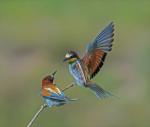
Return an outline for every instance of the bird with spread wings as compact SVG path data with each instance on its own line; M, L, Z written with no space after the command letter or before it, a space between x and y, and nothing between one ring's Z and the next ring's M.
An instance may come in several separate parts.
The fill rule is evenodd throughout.
M95 93L98 98L102 98L113 95L111 93L105 90L101 87L95 83L94 83L90 80L95 77L98 72L99 72L103 65L106 57L109 51L110 52L112 49L112 45L114 34L114 25L112 21L110 24L103 29L91 43L89 43L88 47L87 47L85 55L81 59L79 56L75 51L69 51L65 56L64 61L68 61L69 66L69 70L71 74L75 80L76 84L84 87L89 88Z

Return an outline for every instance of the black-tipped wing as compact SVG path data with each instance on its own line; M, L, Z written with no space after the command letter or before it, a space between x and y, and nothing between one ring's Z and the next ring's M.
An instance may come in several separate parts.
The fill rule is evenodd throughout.
M112 21L108 26L103 29L102 32L100 32L96 38L89 44L87 49L86 52L86 53L82 59L83 64L85 64L87 66L89 75L90 75L90 78L93 78L100 70L103 65L105 59L108 52L111 51L112 47L113 38L114 34L114 25Z

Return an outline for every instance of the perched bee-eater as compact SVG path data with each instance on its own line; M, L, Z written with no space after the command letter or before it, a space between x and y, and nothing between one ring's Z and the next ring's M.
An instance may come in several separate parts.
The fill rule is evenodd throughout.
M56 70L52 75L46 76L42 81L42 91L41 93L43 97L46 102L47 106L51 107L54 106L60 106L65 104L69 102L69 101L73 101L77 99L71 99L65 96L65 94L61 91L60 90L53 81L54 81L54 76L56 72Z
M102 98L113 95L111 93L106 91L95 83L94 84L91 80L100 70L104 63L104 61L108 52L111 51L112 47L113 38L114 34L114 25L112 21L107 27L103 29L93 41L88 45L85 55L81 59L79 56L75 51L69 51L65 56L65 57L64 61L68 61L69 65L69 70L71 74L74 78L77 85L89 88L95 93L98 98Z

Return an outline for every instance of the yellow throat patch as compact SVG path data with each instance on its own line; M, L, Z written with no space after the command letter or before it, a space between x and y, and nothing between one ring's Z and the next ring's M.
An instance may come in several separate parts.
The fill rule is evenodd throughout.
M76 61L78 59L76 58L72 58L67 61L70 63L72 63Z

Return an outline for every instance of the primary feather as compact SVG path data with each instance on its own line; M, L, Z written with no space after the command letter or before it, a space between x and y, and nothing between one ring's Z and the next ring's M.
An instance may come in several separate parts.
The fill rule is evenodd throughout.
M114 33L113 34L114 30L114 25L112 21L107 27L102 30L102 32L100 32L96 38L89 44L85 54L83 58L82 59L83 64L85 64L87 66L89 75L90 75L90 78L93 78L100 70L103 65L104 62L107 54L110 50L111 52L113 39Z

